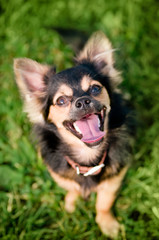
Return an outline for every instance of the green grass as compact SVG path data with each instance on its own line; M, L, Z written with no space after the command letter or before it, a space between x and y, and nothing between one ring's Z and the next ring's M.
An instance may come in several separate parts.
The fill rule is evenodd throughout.
M6 240L59 239L80 239L84 240L107 239L101 233L94 221L95 213L95 194L92 194L89 202L85 202L80 198L77 203L77 208L73 216L64 211L64 201L65 191L59 188L51 179L42 161L37 155L30 133L31 127L25 115L22 111L22 104L16 87L12 67L14 57L29 57L38 61L56 65L58 70L72 66L71 58L75 55L71 49L62 39L53 27L72 28L90 33L97 30L103 30L113 42L114 47L120 49L116 54L117 66L122 72L124 80L122 88L131 95L131 102L137 113L138 127L133 156L134 162L127 176L115 205L114 210L122 226L122 231L118 239L127 240L152 240L159 239L159 160L159 123L158 118L159 114L159 71L158 67L159 61L159 53L158 40L159 34L158 27L159 15L158 11L159 3L154 0L122 0L116 1L94 0L66 1L10 0L6 1L0 0L0 105L0 226L0 239Z

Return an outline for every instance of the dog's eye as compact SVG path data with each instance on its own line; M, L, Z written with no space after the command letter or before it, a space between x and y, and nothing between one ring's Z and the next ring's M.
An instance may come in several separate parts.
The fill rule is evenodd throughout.
M92 85L90 91L90 93L94 96L96 96L100 94L102 89L102 86L96 85Z
M69 104L70 100L67 96L62 96L58 98L56 102L56 105L61 106L67 106Z

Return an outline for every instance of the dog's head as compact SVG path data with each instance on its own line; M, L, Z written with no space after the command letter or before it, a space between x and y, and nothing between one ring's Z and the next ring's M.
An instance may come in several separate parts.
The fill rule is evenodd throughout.
M103 33L95 33L88 42L76 59L77 65L74 67L63 71L56 74L54 68L40 64L30 59L16 59L14 65L16 80L19 87L25 103L25 109L29 116L31 122L45 124L45 122L50 122L55 125L63 141L68 143L70 146L83 147L94 149L101 149L106 139L108 118L109 112L111 108L111 94L112 88L115 88L120 81L120 77L114 67L113 54L113 50L110 42Z

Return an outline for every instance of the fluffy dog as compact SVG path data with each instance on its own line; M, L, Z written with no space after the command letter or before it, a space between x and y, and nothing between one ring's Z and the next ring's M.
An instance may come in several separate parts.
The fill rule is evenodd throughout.
M24 101L26 111L30 120L34 125L41 154L53 179L62 187L68 191L65 200L65 209L69 212L75 211L75 201L80 194L86 199L92 191L97 192L96 209L96 221L103 233L112 237L116 236L119 230L119 224L113 215L111 209L122 181L128 168L130 160L130 140L129 113L122 99L122 95L118 89L118 86L121 81L120 75L114 67L114 62L112 45L103 33L99 32L93 35L86 44L84 48L76 58L76 65L73 67L60 72L56 73L54 67L47 66L26 58L15 59L14 68L17 83Z

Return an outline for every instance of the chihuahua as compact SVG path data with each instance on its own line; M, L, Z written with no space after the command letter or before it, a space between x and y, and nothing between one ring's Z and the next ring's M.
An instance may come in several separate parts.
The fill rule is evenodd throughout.
M129 111L127 108L121 92L118 87L121 82L121 78L119 72L115 69L114 64L113 49L111 43L103 33L99 32L93 34L75 60L75 66L57 73L56 74L55 67L41 64L33 60L25 58L14 59L14 70L18 87L24 101L24 106L30 120L33 123L40 151L46 165L53 179L63 188L68 191L65 198L65 209L71 213L75 210L75 203L80 194L86 200L92 191L97 193L96 204L96 220L102 232L112 238L117 236L120 226L113 214L111 210L117 194L130 163L131 131L129 116Z

